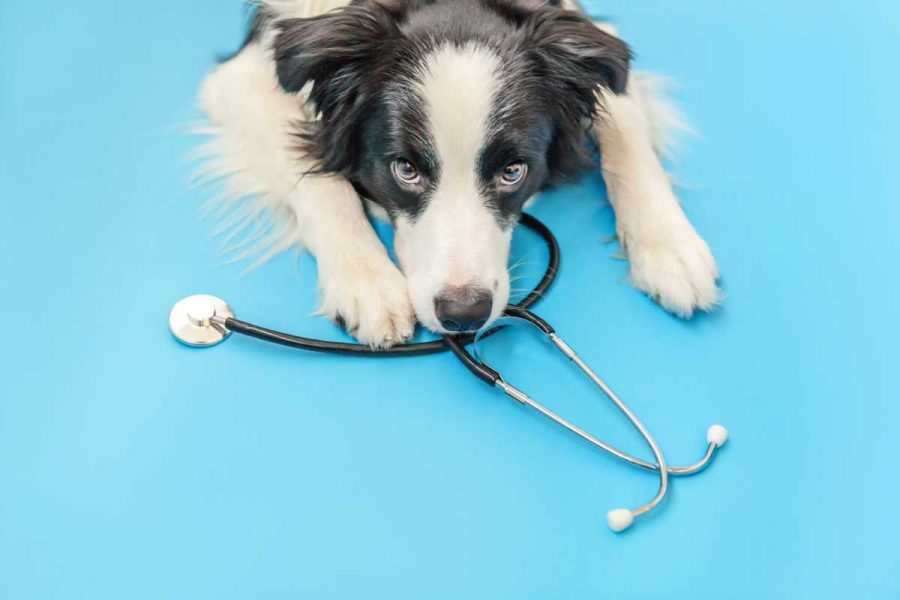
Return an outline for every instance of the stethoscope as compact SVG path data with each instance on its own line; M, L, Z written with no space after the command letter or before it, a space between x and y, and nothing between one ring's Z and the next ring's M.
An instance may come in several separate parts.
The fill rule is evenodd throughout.
M707 448L702 458L688 466L670 467L656 441L635 414L569 345L565 343L547 322L529 310L551 287L559 273L560 249L555 237L546 226L532 216L523 214L521 223L545 240L549 251L548 265L539 283L520 303L507 307L502 318L490 329L476 333L405 345L382 350L374 350L365 345L312 339L283 333L238 320L227 303L213 296L197 295L186 298L175 304L169 315L169 329L178 341L189 346L206 347L216 345L235 333L298 349L355 356L386 357L414 356L451 351L471 373L486 383L501 390L518 403L529 407L603 451L639 468L659 473L659 486L656 494L648 503L633 509L615 509L607 513L607 523L613 531L620 532L630 527L636 517L648 513L659 505L667 494L669 477L693 475L706 468L729 435L722 425L712 425L707 432ZM604 442L545 407L508 382L484 361L478 343L508 326L523 326L535 330L578 367L613 403L641 435L653 454L655 462L645 461ZM465 347L473 345L474 356Z

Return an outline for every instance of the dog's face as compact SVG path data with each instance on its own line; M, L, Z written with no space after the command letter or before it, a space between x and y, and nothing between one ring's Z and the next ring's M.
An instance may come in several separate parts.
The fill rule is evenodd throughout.
M589 164L584 145L586 126L594 116L599 85L620 92L625 86L629 57L627 47L577 14L534 0L442 0L435 1L367 0L317 18L288 20L279 23L275 47L279 79L287 91L297 92L311 82L310 98L321 118L303 129L304 150L319 160L322 170L346 176L363 195L385 208L395 227L395 246L420 323L441 333L480 329L499 316L511 293L507 265L511 234L524 203L541 188L575 174Z

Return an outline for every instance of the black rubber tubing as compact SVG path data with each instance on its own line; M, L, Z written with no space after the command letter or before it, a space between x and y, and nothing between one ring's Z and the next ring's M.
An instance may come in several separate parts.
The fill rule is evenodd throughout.
M417 356L441 353L451 350L451 343L446 336L442 339L425 342L413 343L382 349L374 349L367 345L314 339L289 334L265 328L233 318L225 320L225 327L230 331L265 341L293 348L317 352L356 356L379 357L396 357ZM549 258L544 274L533 290L515 306L521 309L528 309L539 301L552 286L557 277L560 263L560 248L557 240L551 231L540 221L531 215L523 214L520 223L541 237L547 246ZM469 344L474 340L475 333L468 333L450 338L457 349ZM490 335L503 327L499 327L487 334Z

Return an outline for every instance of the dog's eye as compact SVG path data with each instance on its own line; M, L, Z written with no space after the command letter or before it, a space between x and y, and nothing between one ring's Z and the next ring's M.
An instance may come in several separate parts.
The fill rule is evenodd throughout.
M500 174L500 181L502 185L509 186L513 186L518 184L523 181L527 173L527 165L523 162L513 162L504 167Z
M394 160L391 166L392 172L394 177L401 185L408 186L416 185L421 182L421 176L416 166L404 159Z

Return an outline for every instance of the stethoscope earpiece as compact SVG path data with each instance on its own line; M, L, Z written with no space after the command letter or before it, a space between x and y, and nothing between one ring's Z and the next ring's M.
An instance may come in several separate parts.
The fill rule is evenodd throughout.
M627 509L617 509L607 512L607 523L611 530L618 533L627 529L634 523L634 516L631 510Z
M716 424L711 426L708 430L707 435L707 439L708 443L713 444L717 447L720 447L724 445L728 438L728 431L724 426Z

